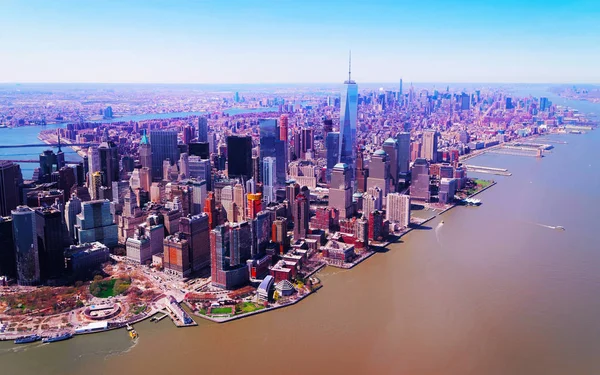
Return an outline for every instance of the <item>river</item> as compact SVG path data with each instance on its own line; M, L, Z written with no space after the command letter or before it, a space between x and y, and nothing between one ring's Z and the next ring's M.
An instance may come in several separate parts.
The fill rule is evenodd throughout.
M155 324L148 321L135 325L141 339L133 346L125 330L90 335L52 344L34 344L16 347L10 343L0 343L0 367L5 374L104 374L108 373L153 374L182 372L215 374L234 373L256 374L267 373L304 374L319 373L374 374L528 374L600 374L600 271L600 254L595 233L600 223L600 165L596 151L600 145L600 130L583 135L554 135L553 139L566 140L568 144L556 144L554 150L542 159L514 156L487 154L475 159L478 165L507 168L514 174L510 177L493 176L498 184L478 196L484 203L479 207L457 207L405 236L387 252L377 254L351 270L326 269L318 274L324 286L320 291L294 306L224 324L217 324L198 319L199 326L191 328L177 328L167 319ZM600 105L573 101L570 106L600 113ZM566 231L552 230L541 225L562 225Z

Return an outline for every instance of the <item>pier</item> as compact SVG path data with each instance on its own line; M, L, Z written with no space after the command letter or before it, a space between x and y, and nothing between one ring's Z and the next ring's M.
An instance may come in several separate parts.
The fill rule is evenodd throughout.
M472 172L491 174L505 176L511 176L512 174L506 169L481 166L469 165L465 165L467 171Z

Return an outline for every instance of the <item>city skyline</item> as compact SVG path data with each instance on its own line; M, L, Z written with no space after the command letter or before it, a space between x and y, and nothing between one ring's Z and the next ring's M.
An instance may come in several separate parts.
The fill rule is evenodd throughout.
M56 4L11 1L1 4L0 21L6 31L0 35L6 58L0 61L0 82L195 83L298 83L343 82L348 48L354 51L354 79L358 82L395 82L402 76L406 84L410 82L578 83L600 82L600 74L592 62L600 56L596 44L599 27L595 20L600 11L600 5L589 1L578 1L567 4L551 1L522 4L513 0L481 4L469 1L444 2L422 5L383 1L375 4L349 3L262 3L258 5L239 2L228 3L172 4L165 2L110 2L77 4L67 1Z

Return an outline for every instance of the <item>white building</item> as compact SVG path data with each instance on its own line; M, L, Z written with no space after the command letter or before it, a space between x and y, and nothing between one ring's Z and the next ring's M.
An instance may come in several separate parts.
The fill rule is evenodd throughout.
M401 224L399 225L403 227L407 227L410 223L410 212L411 214L410 205L410 196L397 193L391 193L387 195L386 218L388 220L391 222Z

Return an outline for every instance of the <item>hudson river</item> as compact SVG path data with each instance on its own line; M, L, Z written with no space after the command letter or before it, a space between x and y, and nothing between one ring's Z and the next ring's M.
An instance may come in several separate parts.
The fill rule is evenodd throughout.
M558 145L542 159L489 154L470 160L472 164L506 168L514 174L510 177L483 175L479 177L495 179L499 183L478 196L484 203L479 207L457 207L427 224L427 228L413 231L384 253L377 254L351 270L342 271L329 268L319 274L324 286L319 292L294 306L220 325L198 319L198 328L177 328L167 319L156 324L148 321L135 326L140 335L137 345L132 344L125 330L90 335L52 344L35 344L16 347L11 343L0 343L0 366L2 374L104 374L108 373L137 374L213 373L260 374L268 373L299 374L329 373L336 374L527 374L600 374L600 249L596 232L600 227L600 130L583 135L557 135L548 138L569 142ZM582 102L568 102L577 109L600 113L600 106ZM550 229L542 225L566 227L565 231ZM566 102L549 95L557 104Z

